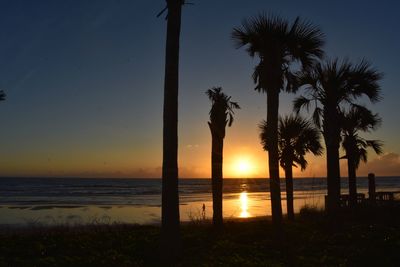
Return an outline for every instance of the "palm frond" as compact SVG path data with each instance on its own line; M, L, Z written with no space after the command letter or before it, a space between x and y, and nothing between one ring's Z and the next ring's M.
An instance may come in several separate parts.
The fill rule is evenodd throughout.
M296 160L296 162L300 165L301 169L301 171L303 171L307 168L308 164L308 163L303 155L299 156Z
M307 162L305 159L305 154L310 152L316 155L322 155L322 148L320 140L320 134L318 129L314 127L310 121L306 120L297 114L296 116L287 116L279 118L278 141L278 145L281 156L280 160L285 162L290 161L298 163L303 171L307 167ZM263 127L267 127L264 124Z
M379 140L366 140L367 146L372 148L375 152L375 153L379 155L383 153L383 142Z
M257 16L247 19L243 20L240 27L235 27L232 32L231 37L234 42L236 48L240 48L247 45L246 50L252 58L257 54L262 55L264 51L268 49L268 45L273 39L278 40L282 39L285 35L288 27L287 22L278 16L269 15L262 13Z
M297 82L298 80L297 74L289 71L288 70L285 74L286 86L285 91L291 93L296 93L300 87Z
M229 102L230 106L230 108L231 110L236 109L241 109L237 102Z
M294 111L298 114L299 113L301 109L305 108L308 112L311 100L303 96L301 96L297 98L293 101L293 107Z
M0 90L0 101L4 101L6 99L6 95L4 91L2 90Z
M370 100L370 101L374 103L379 101L382 99L381 94L381 88L378 82L383 78L383 74L374 69L368 61L362 60L361 62L353 66L352 66L348 83L351 90L351 95L356 98L362 95L366 95Z
M319 63L315 65L313 69L305 70L297 72L295 78L296 76L295 85L297 87L308 86L314 90L318 89L317 88L318 76L317 70L320 65Z
M322 114L323 112L321 108L317 107L316 107L313 113L312 118L315 125L319 128L321 128L321 120Z
M257 55L260 59L260 63L255 68L252 76L253 80L256 85L256 90L262 92L271 88L274 90L287 90L292 93L297 90L294 77L291 72L291 66L294 63L300 63L302 70L309 69L317 59L322 57L323 53L322 47L324 43L324 38L322 33L319 28L310 23L297 18L292 25L286 20L277 16L262 13L257 16L242 21L241 26L234 28L231 37L236 48L245 47L248 54L252 57Z
M307 70L311 68L315 64L316 60L323 57L324 53L323 49L325 36L324 35L320 28L314 25L308 21L304 21L297 17L295 21L292 25L289 36L288 46L293 57L301 62L303 68Z
M228 121L228 127L232 127L231 126L234 120L233 115L232 113L228 113L229 118Z
M356 157L356 168L360 167L359 166L360 161L367 162L368 160L368 154L366 149L364 148L360 148Z
M231 97L222 92L222 87L214 87L207 90L206 93L212 104L209 114L210 116L210 122L212 126L210 129L212 129L219 133L223 139L225 135L225 129L226 125L231 126L234 120L234 109L241 109L237 102L231 101Z
M259 135L261 143L262 146L265 151L268 151L268 145L267 147L268 139L268 125L266 120L264 120L259 123L258 127L260 131L260 135Z
M352 103L351 108L347 113L343 113L344 117L343 125L345 130L350 131L362 131L366 132L377 129L381 124L382 120L377 113L372 113L369 109L364 106Z
M367 148L372 148L375 152L375 153L379 155L383 153L383 142L379 140L367 140L361 137L354 132L351 134L345 132L343 139L342 146L346 152L346 155L351 153L354 157L356 168L358 168L360 161L367 162L367 158L368 154Z

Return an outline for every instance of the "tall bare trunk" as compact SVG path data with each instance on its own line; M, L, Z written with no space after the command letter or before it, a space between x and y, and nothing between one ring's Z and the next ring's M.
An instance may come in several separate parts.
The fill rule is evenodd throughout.
M267 90L267 124L268 140L267 138L268 146L269 169L270 181L271 207L272 209L272 218L274 225L280 229L282 224L281 192L280 188L279 167L278 140L278 120L279 98L279 90Z
M214 133L212 136L212 185L213 207L213 224L217 227L221 227L223 223L223 212L222 207L223 203L222 198L223 200L223 139L219 135Z
M327 164L327 178L328 190L327 205L328 213L335 213L339 209L340 203L340 173L339 156L340 134L340 130L337 124L339 120L336 110L336 106L333 105L333 107L329 107L325 114L324 129L324 137L326 146Z
M180 221L179 214L178 176L178 99L179 63L179 45L181 21L181 0L167 0L168 13L167 32L165 68L164 93L163 128L163 155L162 178L162 253L170 257L176 257L179 250L180 241L179 226Z
M287 207L287 211L288 219L290 220L294 220L294 206L293 187L293 183L292 164L294 164L290 161L289 161L285 163L285 171L286 191Z
M327 172L328 194L328 203L327 207L329 213L333 212L333 213L337 211L339 207L340 203L340 177L339 154L339 149L338 145L326 145L327 161Z
M349 192L350 206L355 207L357 204L357 194L356 175L356 168L354 156L353 152L349 151L345 154L347 154L348 171L349 187Z

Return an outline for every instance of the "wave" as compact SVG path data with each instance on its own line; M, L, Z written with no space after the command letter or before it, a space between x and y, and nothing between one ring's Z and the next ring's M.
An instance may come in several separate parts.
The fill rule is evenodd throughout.
M0 178L0 205L80 205L84 204L91 205L160 205L162 188L160 179L110 179L68 178ZM188 201L191 199L203 199L205 194L210 198L211 192L211 183L210 179L179 179L179 190L180 196L183 201ZM243 192L255 193L260 192L269 192L269 183L267 179L224 179L224 194L231 194ZM294 188L295 194L299 197L304 197L311 194L325 194L326 190L326 178L303 178L294 180ZM376 179L377 190L386 191L400 191L400 177L382 177ZM365 178L358 178L358 187L360 191L366 191L368 187L368 180ZM345 191L347 187L347 179L342 179L342 187ZM283 178L280 185L284 194L285 183Z

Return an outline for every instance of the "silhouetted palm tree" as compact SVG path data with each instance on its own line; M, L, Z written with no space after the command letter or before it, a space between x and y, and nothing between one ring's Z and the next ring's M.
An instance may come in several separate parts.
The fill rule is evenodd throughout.
M316 59L322 57L323 53L322 47L324 43L323 35L319 28L298 18L290 25L289 22L279 17L269 16L262 14L258 16L244 21L241 27L234 28L232 35L233 40L236 42L237 49L243 46L247 46L247 51L251 57L257 56L260 60L253 74L253 78L256 85L255 90L267 93L267 99L268 143L267 147L269 159L269 168L272 216L275 225L280 226L282 218L279 172L278 137L278 122L279 94L281 90L291 91L294 89L291 82L293 77L292 70L292 63L299 63L302 68L307 69L313 65Z
M305 154L310 152L316 155L322 155L322 147L320 141L320 134L318 129L313 126L310 122L297 115L298 116L288 116L279 118L278 136L279 152L280 165L285 170L287 205L287 213L290 220L294 220L293 191L293 179L292 166L298 167L296 164L300 165L302 171L307 167L307 162L305 158ZM261 131L260 136L261 142L265 151L267 148L268 139L269 137L267 131L268 126L266 121L263 121L259 126Z
M179 70L179 46L181 22L181 10L184 0L166 0L167 6L167 35L166 46L165 69L164 92L163 129L163 155L162 178L162 251L165 256L172 258L176 258L179 248L180 239L179 228L180 221L179 214L178 177L178 137L177 133L178 129L178 92Z
M311 104L315 102L315 109L312 116L315 124L322 129L323 134L326 147L327 159L327 176L328 190L327 207L329 212L334 212L339 207L340 201L340 176L339 157L340 135L341 128L340 121L340 115L344 106L355 107L356 99L364 95L368 97L372 103L380 100L380 88L378 81L382 78L382 74L373 69L368 62L362 61L358 64L354 65L346 61L340 63L338 59L335 60L317 64L311 71L301 73L297 78L298 86L306 85L306 92L307 96L298 97L294 102L294 110L299 112L302 107L308 109Z
M206 91L206 93L212 104L211 109L209 113L210 117L210 121L208 123L212 137L212 183L213 205L213 224L218 227L222 226L223 220L222 204L223 184L223 141L225 137L225 131L226 125L231 126L233 122L234 109L240 109L239 105L235 102L231 102L231 97L223 93L221 87L215 87Z
M4 101L6 97L6 95L3 90L0 90L0 101Z
M380 125L381 120L376 113L374 114L366 108L361 106L356 106L346 113L344 115L342 119L342 129L343 139L342 146L347 154L341 158L347 158L348 169L349 189L349 195L350 205L354 207L357 203L356 171L358 168L361 160L367 163L367 148L371 148L378 154L382 154L382 142L378 140L367 140L359 136L359 131L367 132L376 129L376 127Z

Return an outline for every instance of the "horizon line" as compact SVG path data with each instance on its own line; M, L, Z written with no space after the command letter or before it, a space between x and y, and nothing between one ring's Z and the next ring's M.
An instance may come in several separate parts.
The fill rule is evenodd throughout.
M13 176L0 176L0 179L11 179L9 178L16 179L142 179L157 180L161 180L161 177L127 177L89 177L67 176ZM229 177L228 177L222 179L226 179L234 180L241 179L269 179L269 177L235 177L237 178ZM210 180L213 178L201 177L178 177L178 179L187 180L197 179L206 180ZM293 179L327 179L327 176L319 176L317 177L293 177ZM400 178L400 175L380 175L382 176L375 175L376 178ZM360 176L356 178L368 178L368 176ZM348 176L344 176L340 179L344 178L348 179ZM280 179L285 179L285 177L280 177Z

